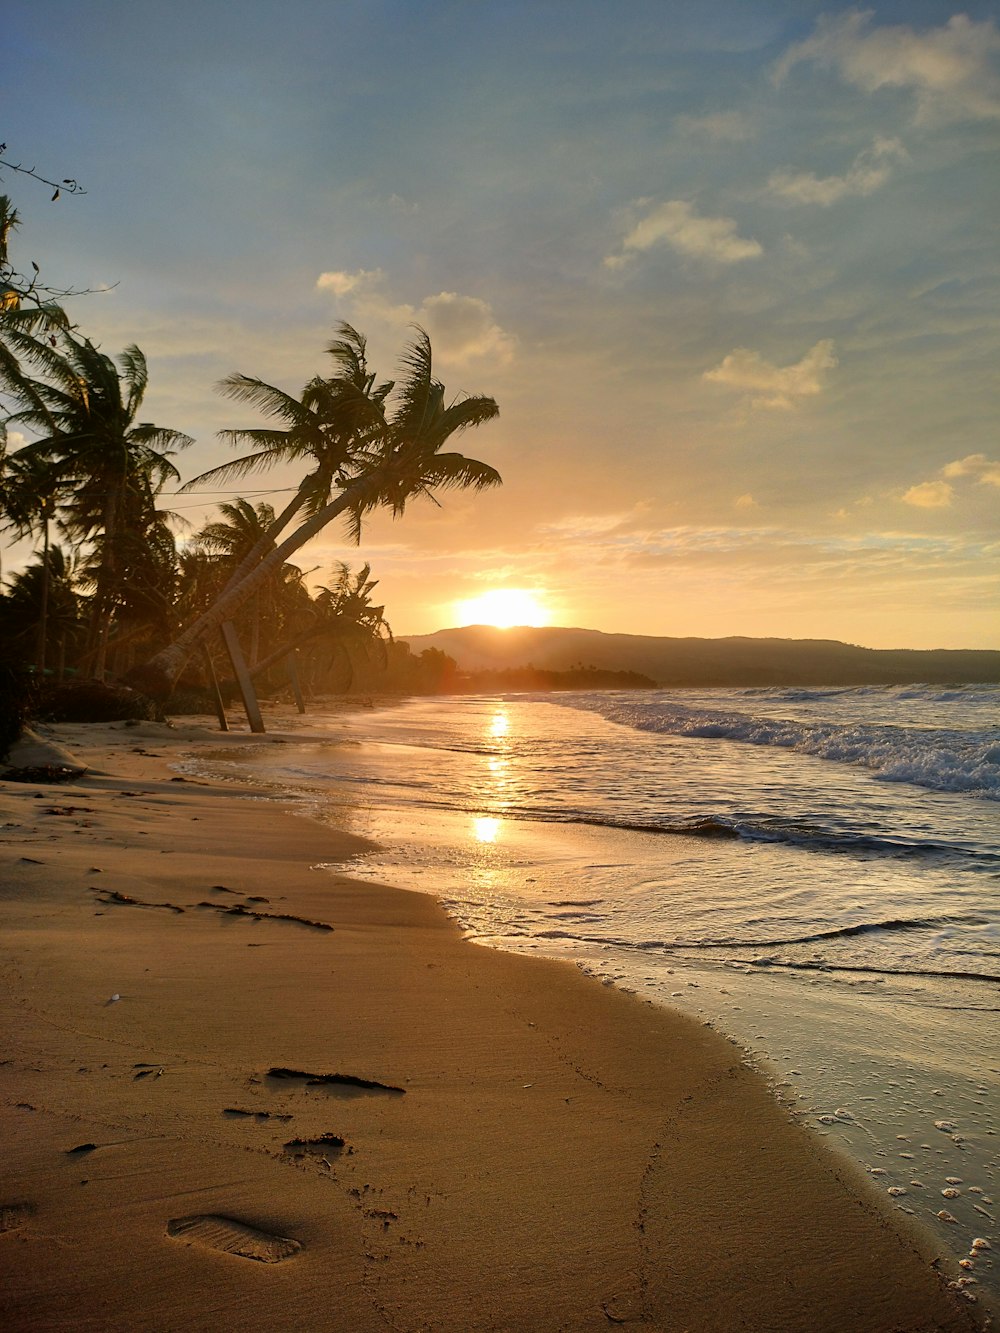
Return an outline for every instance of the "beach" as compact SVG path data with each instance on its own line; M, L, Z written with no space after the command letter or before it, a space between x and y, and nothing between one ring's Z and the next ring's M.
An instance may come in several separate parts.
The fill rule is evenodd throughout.
M555 1329L963 1330L982 1326L983 1308L947 1285L963 1278L950 1256L874 1190L860 1170L794 1121L738 1046L698 1020L601 983L564 961L515 955L470 943L434 897L324 870L364 851L361 840L267 798L262 789L176 771L183 757L220 747L221 736L204 728L144 723L52 729L88 771L67 785L0 782L3 1052L0 1091L4 1156L0 1245L0 1321L5 1329Z

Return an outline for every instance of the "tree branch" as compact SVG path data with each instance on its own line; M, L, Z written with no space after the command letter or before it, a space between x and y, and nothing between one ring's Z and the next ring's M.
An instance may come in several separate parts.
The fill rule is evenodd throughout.
M27 167L20 163L14 163L0 156L0 167L4 167L17 173L28 176L53 189L52 202L56 201L63 192L70 194L86 194L87 192L75 179L67 178L57 182L43 176L33 167ZM3 142L0 146L0 155L6 152L7 144Z

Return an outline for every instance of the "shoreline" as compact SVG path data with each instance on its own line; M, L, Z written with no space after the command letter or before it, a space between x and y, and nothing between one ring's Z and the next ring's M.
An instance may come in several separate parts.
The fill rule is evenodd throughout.
M598 984L571 965L490 950L468 943L434 897L309 869L359 843L243 788L172 775L166 766L190 750L282 740L147 724L52 729L91 769L81 779L58 787L0 782L6 885L0 903L8 946L2 976L8 1058L0 1067L2 1131L10 1147L4 1176L0 1311L8 1328L239 1328L263 1320L277 1327L486 1329L691 1328L963 1330L982 1326L983 1311L945 1290L927 1235L903 1222L831 1151L790 1119L732 1044L692 1019ZM298 1244L278 1262L248 1262L240 1247L275 1251L274 1238ZM268 1075L272 1069L349 1077L345 1084Z

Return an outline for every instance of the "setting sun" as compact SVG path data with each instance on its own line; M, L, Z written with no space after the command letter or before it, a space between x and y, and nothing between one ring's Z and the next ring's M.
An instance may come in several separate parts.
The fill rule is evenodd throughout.
M457 625L487 624L500 628L510 628L516 626L542 627L550 624L550 615L537 594L523 589L495 589L469 600L455 603Z

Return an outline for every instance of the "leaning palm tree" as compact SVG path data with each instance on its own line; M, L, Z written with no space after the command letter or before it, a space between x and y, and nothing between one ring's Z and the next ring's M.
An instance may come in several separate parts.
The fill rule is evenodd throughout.
M376 384L376 375L368 371L365 338L346 321L337 328L340 335L326 349L333 359L335 372L330 378L313 377L297 399L279 388L253 377L233 373L217 385L228 398L250 405L285 428L236 428L219 432L220 438L234 446L249 445L253 452L206 471L185 484L182 490L190 490L208 481L233 481L282 463L305 461L311 468L284 509L272 519L231 572L226 588L237 585L274 546L276 538L301 511L310 517L331 501L334 489L356 470L356 460L367 442L377 437L384 425L384 403L394 387L391 381Z
M179 472L169 459L174 451L192 444L191 438L178 431L136 421L149 382L144 354L134 345L126 348L116 363L87 340L65 332L58 338L18 338L18 349L42 375L7 381L9 390L21 399L23 407L8 420L34 432L37 438L17 452L32 463L48 466L70 497L67 503L66 525L76 539L92 542L99 555L93 602L94 675L103 676L110 626L119 597L126 561L124 550L134 540L137 513L143 526L153 523L154 500L167 481L179 481Z
M500 411L492 397L463 397L446 406L444 387L433 377L430 339L421 328L403 358L403 375L391 417L383 414L377 430L367 418L356 447L350 451L336 481L339 493L315 511L235 585L229 587L195 623L133 676L135 682L155 694L165 694L198 643L227 620L285 561L342 514L348 516L351 535L358 540L364 516L380 507L389 507L395 517L402 515L409 500L447 489L464 488L479 490L500 484L500 475L493 467L459 453L442 451L451 436L494 419Z

